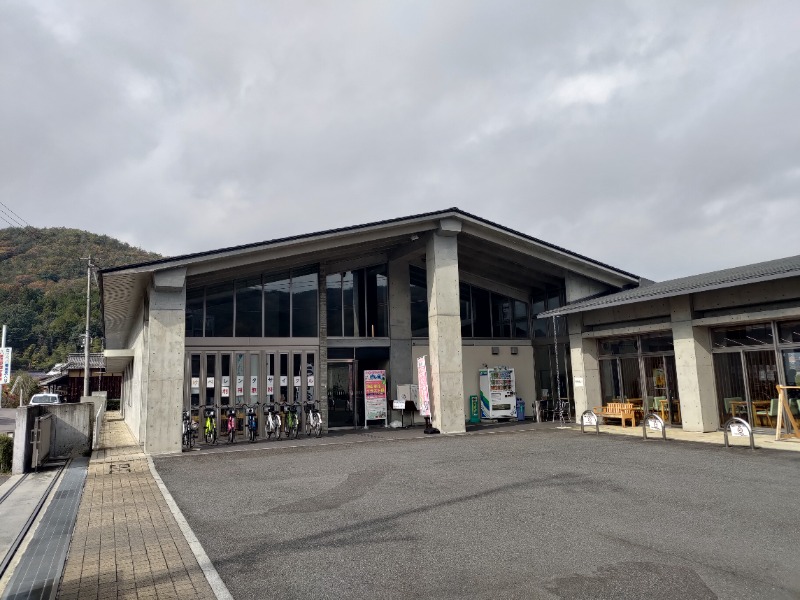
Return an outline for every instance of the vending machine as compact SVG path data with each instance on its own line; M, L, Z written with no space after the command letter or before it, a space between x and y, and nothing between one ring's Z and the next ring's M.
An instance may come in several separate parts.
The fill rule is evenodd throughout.
M480 410L482 419L509 419L516 418L516 394L514 369L500 366L483 368L479 370L480 390Z

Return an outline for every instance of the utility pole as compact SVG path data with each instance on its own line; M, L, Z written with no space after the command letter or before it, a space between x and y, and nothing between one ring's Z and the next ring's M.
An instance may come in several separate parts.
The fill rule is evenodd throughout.
M88 260L87 271L87 284L86 307L86 326L84 344L84 356L85 360L84 379L84 385L83 396L89 396L90 369L89 365L90 343L89 331L90 323L90 305L91 283L91 273L94 266L91 261L91 254L89 257L81 260Z

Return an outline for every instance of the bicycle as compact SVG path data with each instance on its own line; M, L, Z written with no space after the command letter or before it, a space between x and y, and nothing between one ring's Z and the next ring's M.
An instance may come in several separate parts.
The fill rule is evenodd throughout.
M235 443L236 429L236 411L232 408L228 410L227 423L227 427L228 443L231 444Z
M189 411L184 410L182 414L182 449L190 450L193 444L193 438L194 440L191 418Z
M247 428L248 438L252 444L255 441L258 434L257 407L261 403L256 403L255 405L247 405L246 409Z
M286 405L288 404L283 404L282 409L286 417L284 430L288 439L291 439L292 435L296 440L299 433L299 427L297 409L296 404Z
M281 419L274 403L265 404L265 410L266 414L265 419L265 434L268 440L274 433L277 439L281 438Z
M321 416L319 411L316 407L316 402L306 402L304 407L306 415L305 426L305 432L307 436L311 436L314 432L315 437L319 437L321 433Z
M205 408L205 418L206 416L204 431L206 443L212 445L217 443L216 409L212 408Z

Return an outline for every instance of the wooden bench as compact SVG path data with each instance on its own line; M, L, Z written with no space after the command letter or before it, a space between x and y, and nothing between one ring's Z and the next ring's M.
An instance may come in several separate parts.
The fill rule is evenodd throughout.
M632 426L636 426L635 406L631 403L609 403L608 405L592 408L595 414L604 418L604 420L609 418L620 419L623 427L626 427L626 421L630 419Z

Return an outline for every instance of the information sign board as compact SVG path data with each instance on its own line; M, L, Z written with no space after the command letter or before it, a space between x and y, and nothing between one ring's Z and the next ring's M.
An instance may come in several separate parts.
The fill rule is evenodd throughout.
M365 420L383 420L387 419L386 395L386 370L365 370L364 374Z
M11 367L11 358L12 348L8 347L0 348L0 384L4 385L10 383Z

